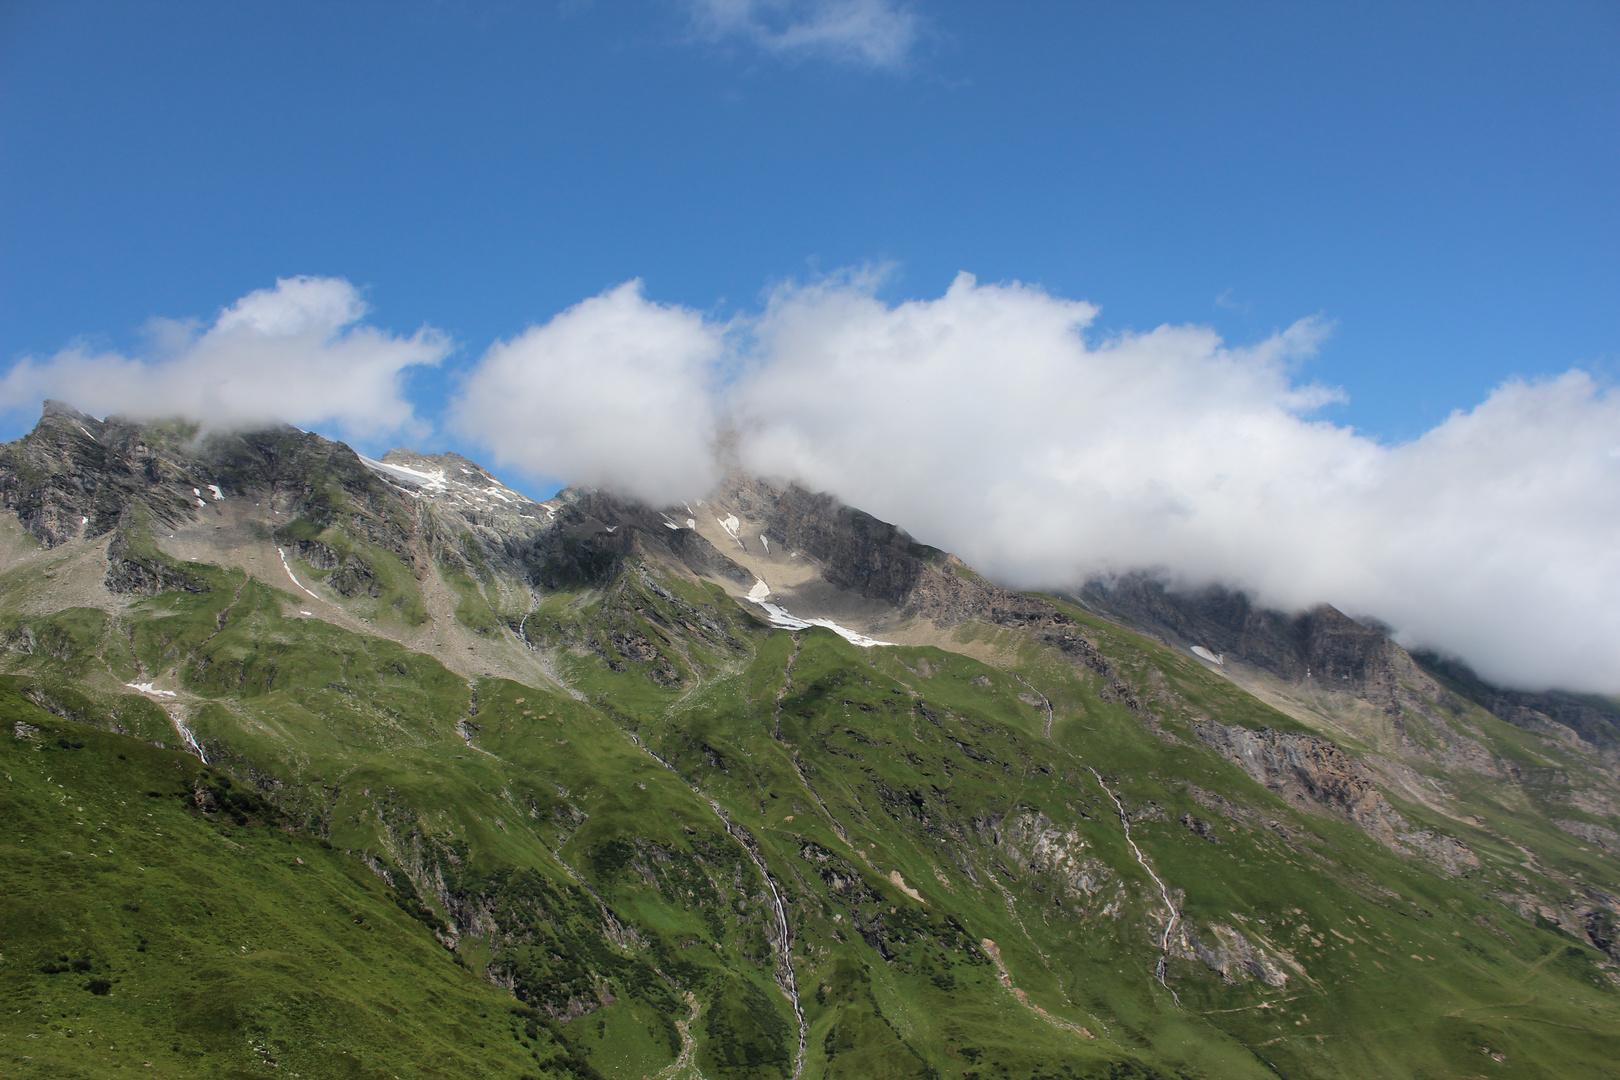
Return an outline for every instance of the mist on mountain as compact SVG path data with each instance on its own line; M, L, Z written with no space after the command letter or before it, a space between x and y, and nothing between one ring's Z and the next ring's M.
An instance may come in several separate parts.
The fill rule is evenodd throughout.
M451 425L504 468L617 490L656 505L693 499L716 482L723 431L733 465L829 491L1017 587L1059 587L1107 574L1151 570L1179 588L1220 583L1287 611L1322 602L1389 622L1403 643L1456 653L1498 683L1607 692L1620 688L1620 568L1611 539L1620 523L1620 401L1608 386L1579 369L1540 383L1510 382L1411 442L1389 446L1319 415L1340 392L1301 379L1301 367L1332 329L1323 319L1305 318L1255 344L1231 346L1208 328L1176 325L1108 335L1094 330L1097 307L1018 283L982 284L964 273L939 298L890 303L877 298L878 276L858 273L773 289L757 314L726 319L645 298L638 281L620 285L491 347L471 365L450 408ZM408 367L442 361L448 339L428 329L404 339L365 325L358 294L343 281L296 278L248 297L159 357L134 360L71 349L45 361L24 360L0 384L6 406L55 395L97 412L192 414L221 423L270 418L352 432L420 425L399 383Z

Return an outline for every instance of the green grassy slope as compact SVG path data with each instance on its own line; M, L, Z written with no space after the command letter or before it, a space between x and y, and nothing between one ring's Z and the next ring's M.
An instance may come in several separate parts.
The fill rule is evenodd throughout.
M1512 839L1532 840L1567 872L1603 883L1614 875L1566 836L1482 810L1476 827L1398 802L1408 819L1461 836L1484 860L1464 877L1389 851L1344 817L1294 809L1198 741L1196 720L1298 732L1300 725L1156 644L1071 610L1097 655L1089 668L1009 631L963 627L1007 659L1001 668L936 648L858 649L827 631L769 631L716 590L634 564L604 589L553 592L526 622L529 639L553 649L573 693L488 678L468 684L427 657L288 612L281 592L241 575L198 566L211 591L163 594L123 609L11 618L35 645L5 660L17 687L77 725L12 694L0 703L39 729L37 738L7 739L5 986L0 1059L50 1076L121 1060L126 1046L174 1075L220 1074L285 1075L544 1075L576 1052L608 1078L653 1076L690 1049L688 1074L727 1080L791 1076L800 1026L783 987L796 988L806 1027L805 1077L1400 1076L1607 1076L1620 1055L1620 997L1596 950L1518 917L1499 897L1532 868L1506 864ZM155 677L173 680L173 703L214 766L139 742L181 743L166 708L119 685ZM263 801L217 799L211 820L196 807L199 774Z
M0 822L0 1066L8 1076L103 1077L125 1068L153 1076L462 1077L571 1076L574 1052L512 1008L510 997L458 964L374 873L328 844L290 830L265 800L191 757L59 719L20 697L10 682L0 687ZM199 792L220 811L203 814Z

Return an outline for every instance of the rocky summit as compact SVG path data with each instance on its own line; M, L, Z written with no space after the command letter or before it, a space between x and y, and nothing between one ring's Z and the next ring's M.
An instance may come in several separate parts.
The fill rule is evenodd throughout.
M297 428L234 432L91 417L52 401L31 434L0 449L0 776L0 1066L17 1077L445 1077L779 1080L838 1078L1614 1077L1620 1055L1620 712L1608 698L1493 687L1457 659L1406 652L1378 625L1331 609L1272 612L1229 590L1180 593L1135 574L1046 595L1010 591L893 525L794 484L734 473L704 500L659 508L576 488L535 503L465 458L397 450L376 461Z

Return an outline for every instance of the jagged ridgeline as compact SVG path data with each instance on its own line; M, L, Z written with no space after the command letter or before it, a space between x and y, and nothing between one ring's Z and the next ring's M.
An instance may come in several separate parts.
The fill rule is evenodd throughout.
M656 509L577 489L536 504L462 458L393 451L378 462L296 428L232 433L92 418L53 402L32 434L0 449L1 720L0 1065L17 1077L104 1077L123 1067L153 1076L901 1078L1613 1076L1620 1057L1616 852L1620 845L1614 702L1501 691L1439 657L1413 659L1380 632L1327 609L1290 617L1230 596L1177 597L1142 579L1097 584L1067 599L1009 592L890 525L794 486L734 475L703 502Z

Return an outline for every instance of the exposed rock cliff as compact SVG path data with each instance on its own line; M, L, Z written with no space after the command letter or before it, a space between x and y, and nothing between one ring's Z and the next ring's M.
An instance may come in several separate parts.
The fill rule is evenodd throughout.
M1430 830L1413 829L1380 791L1370 771L1330 741L1311 735L1264 729L1257 731L1205 720L1194 726L1200 738L1273 792L1301 809L1325 808L1349 818L1386 846L1403 853L1417 852L1440 864L1448 873L1457 874L1479 865L1479 859L1460 841Z

